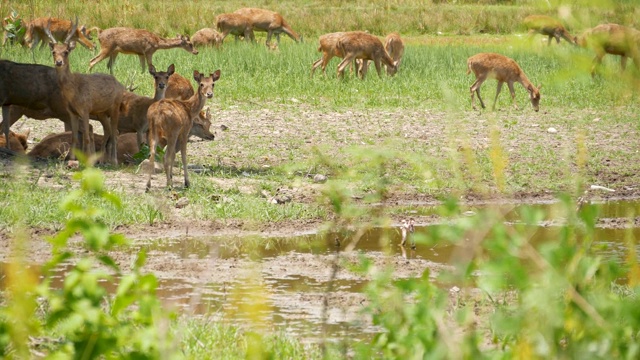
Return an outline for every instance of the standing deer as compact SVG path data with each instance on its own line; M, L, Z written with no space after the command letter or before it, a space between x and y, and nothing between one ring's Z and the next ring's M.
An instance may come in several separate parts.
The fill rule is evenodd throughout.
M318 51L322 51L322 57L314 62L312 66L311 73L312 77L317 68L321 66L322 67L322 71L326 76L326 67L329 61L334 57L343 57L343 55L338 48L338 39L343 36L347 32L335 32L322 35L319 38L319 44Z
M76 31L77 21L72 27L63 43L58 43L47 27L46 33L50 40L49 44L51 49L57 75L57 81L68 107L71 117L71 125L73 136L72 141L75 148L79 125L82 124L82 150L88 154L92 154L95 150L91 144L89 122L90 115L96 116L102 124L105 137L105 142L102 147L102 151L107 161L117 165L117 143L119 110L125 90L124 86L112 76L104 74L86 74L74 73L70 72L69 55L75 48L75 41L71 40Z
M131 92L125 92L120 109L120 118L118 122L118 130L123 133L132 132L136 133L138 148L144 143L147 143L146 139L146 135L148 128L147 111L151 104L165 98L165 93L167 89L170 77L174 74L175 68L172 63L168 68L166 72L157 72L154 66L150 64L149 72L154 78L154 84L155 92L153 98L137 95Z
M221 14L216 17L216 27L221 33L221 38L220 43L222 44L225 38L230 34L234 35L237 42L240 35L243 36L245 41L250 42L255 41L255 37L253 31L250 20L246 16L233 13L227 13L225 14Z
M477 93L482 108L486 108L480 96L480 88L483 82L489 78L495 78L498 82L496 96L494 100L493 109L495 109L495 105L503 84L506 82L510 91L514 107L518 109L515 97L515 92L513 86L514 82L518 82L529 92L531 104L536 112L539 111L540 94L539 90L542 86L535 87L529 80L518 64L512 59L500 54L492 53L480 53L468 58L467 63L468 68L467 75L473 71L477 79L470 88L473 109L476 110L474 93Z
M280 40L280 33L284 33L290 37L296 42L302 41L300 37L287 23L279 13L268 10L256 8L242 8L235 11L234 13L246 16L250 21L251 26L254 30L267 32L266 46L270 46L271 37L275 34L278 45Z
M380 39L373 35L362 32L349 32L339 38L337 46L340 53L344 54L344 58L338 66L338 77L343 77L344 71L349 64L356 59L360 59L364 62L361 72L361 78L364 79L367 71L366 62L370 60L374 62L378 75L382 77L381 68L382 64L386 65L388 75L394 75L397 71L398 67L398 63L393 60L386 51Z
M189 81L178 73L175 73L169 78L168 87L165 93L165 98L170 99L186 100L192 97L195 93L193 87ZM193 123L190 134L201 138L205 140L214 140L215 136L210 130L211 124L211 116L210 109L207 107L206 111L201 111L197 116L193 118Z
M529 35L532 36L537 33L548 36L548 45L551 45L553 37L555 38L557 43L560 44L560 38L564 39L573 45L577 45L577 38L570 35L570 34L559 21L551 17L542 15L529 15L522 22L529 31Z
M216 71L208 77L194 70L194 78L199 87L197 91L189 100L164 99L151 105L148 111L147 117L149 121L150 140L149 144L150 150L150 169L154 169L156 145L161 138L166 138L167 144L164 159L164 167L167 180L167 187L172 187L172 172L177 150L181 151L185 189L190 186L188 176L186 146L193 119L204 107L206 100L213 97L214 84L220 77L220 69ZM150 171L146 188L147 192L151 186L152 171Z
M215 29L211 28L204 28L197 31L191 36L191 41L194 47L203 46L214 46L218 49L222 44L222 34L218 33Z
M121 27L107 29L100 31L98 38L101 46L101 51L97 56L90 60L89 71L99 62L109 57L107 67L113 75L113 66L116 58L119 53L128 54L136 54L139 58L142 71L146 70L148 66L152 65L152 59L153 55L157 50L162 49L181 48L195 55L198 55L198 50L194 48L188 36L179 35L175 38L171 39L163 38L147 30Z
M593 77L597 67L602 61L603 57L607 54L617 55L621 56L621 69L624 71L626 67L627 57L632 58L636 67L640 70L640 31L633 28L615 24L602 24L590 29L586 30L581 36L578 41L580 46L593 49L596 53L591 71Z
M46 31L47 25L53 37L58 41L63 41L70 32L73 23L69 20L56 18L42 17L33 19L28 25L27 31L25 35L25 41L31 49L34 49L40 42L41 48L45 46L46 40L48 37ZM71 40L76 41L85 47L93 51L95 47L88 36L85 24L81 28L77 28L72 35Z
M51 67L41 65L17 63L6 60L0 60L0 105L2 105L2 126L5 138L9 138L10 126L21 117L20 112L46 113L52 115L44 118L57 117L66 122L70 127L71 119L66 101L62 95L56 70ZM10 143L6 143L6 147L10 149Z

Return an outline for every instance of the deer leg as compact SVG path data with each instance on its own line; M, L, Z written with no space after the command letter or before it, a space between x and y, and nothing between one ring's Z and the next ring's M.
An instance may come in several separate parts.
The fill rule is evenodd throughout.
M596 68L600 65L605 54L604 55L604 51L597 51L597 54L593 61L593 65L591 70L591 74L593 78L595 75Z
M114 66L117 54L113 53L109 55L109 59L107 64L107 68L109 69L111 75L113 75L113 66Z
M624 72L626 68L627 58L626 56L622 55L621 58L621 72Z
M508 88L509 88L512 99L512 101L516 110L518 109L518 107L516 101L516 97L513 82L507 82Z
M269 30L267 33L266 45L269 46L270 44L271 38L273 34L273 31Z
M476 106L475 105L475 99L474 95L477 94L477 96L483 109L485 108L485 106L482 99L481 100L480 91L480 87L485 80L487 78L482 76L477 78L470 88L472 104L473 110L477 110Z
M9 138L10 126L11 126L9 118L10 109L10 105L3 105L2 108L3 127L3 131L5 136L5 140L6 142L5 147L10 150L10 143Z
M186 151L188 136L183 139L181 139L180 147L182 162L184 174L184 182L185 188L189 188L190 186L190 182L188 177L187 164L187 155Z
M376 70L380 78L382 77L382 71L381 66L380 59L375 59L374 62L374 64L376 68ZM363 80L365 75L366 75L366 72L363 64L363 72L362 76Z
M554 37L553 35L549 35L548 38L548 46L550 46L552 42Z
M503 83L502 81L498 81L496 94L493 105L492 110L495 110L495 108L498 96L501 91L502 85L503 87Z
M311 73L311 77L313 77L315 69L318 67L319 67L324 64L323 59L324 61L324 55L323 57L314 62L312 65ZM323 67L323 73L324 71L324 65Z
M110 112L110 119L111 135L112 141L109 142L111 146L110 153L111 161L113 165L118 165L117 152L117 147L119 132L118 128L119 116L119 105L113 106Z
M173 135L168 139L165 153L164 158L164 166L167 182L167 187L172 189L172 175L173 165L175 161L176 150L177 140L177 136Z
M142 72L145 72L146 70L146 61L148 64L152 64L151 57L149 54L144 54L146 55L140 54L139 57L140 64L141 66Z
M349 64L354 60L355 56L350 54L346 56L345 57L338 66L337 73L339 78L343 78L344 74L344 71Z
M146 185L146 192L148 192L151 186L152 175L155 171L155 162L156 146L157 138L155 128L153 125L150 125L149 134L149 146L150 152L149 163L150 167L148 177L148 181Z
M90 60L89 67L89 73L93 67L99 62L103 60L107 57L108 53L108 49L102 49L100 53L96 56ZM110 68L111 60L111 58L107 66Z

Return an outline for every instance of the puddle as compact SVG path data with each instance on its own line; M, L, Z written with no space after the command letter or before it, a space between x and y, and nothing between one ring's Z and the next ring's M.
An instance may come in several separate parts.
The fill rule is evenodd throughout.
M164 303L192 316L208 316L241 324L259 319L264 323L309 342L318 342L321 338L323 315L327 319L325 328L329 339L335 341L345 338L351 340L368 340L378 330L360 313L366 301L363 292L368 282L361 276L351 276L345 271L341 271L333 283L326 314L323 314L323 300L327 291L332 259L336 251L335 234L324 236L312 234L293 238L241 239L208 238L203 239L161 240L141 245L148 253L147 268L159 277L158 295ZM389 261L404 272L404 276L417 276L433 263L441 266L452 263L459 249L452 246L433 246L419 245L415 251L402 249L399 245L401 236L399 228L383 229L375 228L366 232L355 246L355 250L381 261ZM640 229L597 228L593 239L598 252L605 257L622 261L625 255L624 240L630 230L636 241L640 239ZM625 218L632 209L635 214L640 214L640 201L632 202L613 202L598 204L601 218ZM531 228L531 242L536 243L558 238L559 227L540 226ZM243 305L250 305L259 298L264 298L269 308L249 317L242 314ZM563 219L561 206L554 204L531 205L549 213L548 221ZM519 208L512 206L500 206L507 224L520 223ZM259 265L259 284L247 284L242 275L256 260ZM417 234L431 231L431 226L417 227ZM349 241L342 236L340 249L344 249ZM120 257L120 263L131 263L127 258ZM469 215L478 208L463 209ZM58 275L61 280L66 269L62 268ZM424 208L420 213L434 210ZM380 239L389 239L386 243Z

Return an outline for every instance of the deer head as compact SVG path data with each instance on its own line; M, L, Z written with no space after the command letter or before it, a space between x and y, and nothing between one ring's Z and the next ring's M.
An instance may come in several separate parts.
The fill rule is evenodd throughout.
M59 44L50 31L51 19L49 19L45 32L49 39L50 40L49 45L53 55L55 67L59 67L68 66L68 56L71 51L75 48L76 42L71 40L76 32L77 31L78 21L77 16L75 23L73 22L68 34L63 43Z

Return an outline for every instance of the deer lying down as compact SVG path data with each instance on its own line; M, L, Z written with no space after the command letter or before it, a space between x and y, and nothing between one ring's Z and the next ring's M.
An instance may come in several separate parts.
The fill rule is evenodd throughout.
M254 31L262 31L267 32L266 46L270 46L271 36L275 34L278 45L280 41L280 33L284 33L290 37L296 42L302 41L300 37L287 23L279 13L264 9L254 8L242 8L235 11L234 13L246 16L249 20L251 26Z
M9 136L9 141L11 144L11 149L17 154L25 154L28 147L27 139L29 135L30 131L27 129L26 133L15 133L11 130ZM0 137L0 147L6 147L6 139L3 133Z
M551 17L542 15L529 15L522 22L529 31L530 37L537 33L548 36L548 45L551 45L553 37L555 38L557 43L560 44L560 38L564 39L573 45L577 45L577 38L570 34L559 21Z
M222 44L222 34L218 33L215 29L211 28L204 28L197 31L191 36L191 40L192 44L196 47L203 46L214 46L218 49Z
M360 32L349 32L339 37L337 46L340 53L344 54L344 58L338 66L338 77L343 77L344 71L349 64L356 59L361 59L365 63L368 61L373 61L379 76L382 77L381 68L382 64L386 65L388 75L394 75L397 71L398 67L398 63L393 60L386 51L380 39L377 37L368 33ZM361 72L362 80L366 75L367 67L363 66Z
M243 36L245 41L250 42L255 41L255 37L253 31L250 20L244 15L232 13L228 13L224 14L221 14L216 17L216 27L221 34L220 44L222 44L225 38L230 34L235 35L235 40L238 41L239 36Z
M64 160L69 154L71 147L72 134L70 131L61 133L51 134L44 138L37 144L33 148L27 155L34 159L55 159ZM139 151L135 133L129 133L118 136L118 142L117 155L119 164L133 164L133 155ZM105 138L101 135L92 133L91 136L95 145L95 151L100 151Z
M495 78L498 82L496 97L494 100L493 109L495 109L496 100L501 90L502 85L506 82L509 88L515 109L518 109L515 97L515 92L513 86L514 82L518 82L529 92L531 103L535 111L539 111L540 94L539 90L541 86L537 88L531 83L517 63L512 59L500 54L492 53L480 53L468 58L467 63L468 68L467 75L472 72L476 75L476 80L470 88L473 108L476 111L474 92L478 95L482 108L486 108L480 96L480 87L484 81L490 78Z
M42 17L31 20L28 25L27 31L25 35L25 40L33 50L40 42L42 48L48 40L46 29L50 21L49 29L54 38L59 42L63 42L65 38L69 33L72 27L72 22L68 20L56 18ZM79 28L76 28L71 38L72 41L76 41L85 47L91 50L94 50L95 46L91 41L86 29L85 24Z
M640 71L640 31L633 28L615 24L602 24L585 31L578 40L580 46L593 49L596 53L591 71L592 76L595 75L596 68L602 61L603 57L607 54L617 55L621 56L621 70L625 70L628 57L632 58L636 66Z
M134 54L138 55L141 65L142 71L146 70L148 65L152 65L152 57L156 51L162 49L181 48L195 55L198 55L198 50L194 48L188 36L179 35L175 38L169 39L161 37L147 30L121 27L107 29L100 31L98 38L101 46L101 51L97 56L90 60L89 71L99 62L108 57L107 67L113 75L113 65L118 54Z
M220 69L206 77L194 70L194 79L198 85L196 93L187 100L165 99L150 105L147 116L149 124L150 169L154 169L156 146L162 138L166 139L167 143L164 159L164 167L167 180L167 187L172 187L172 171L177 150L181 152L184 175L185 189L190 185L188 177L186 146L193 120L204 107L206 100L213 97L214 84L220 77ZM152 171L150 171L145 190L150 190L151 185Z

